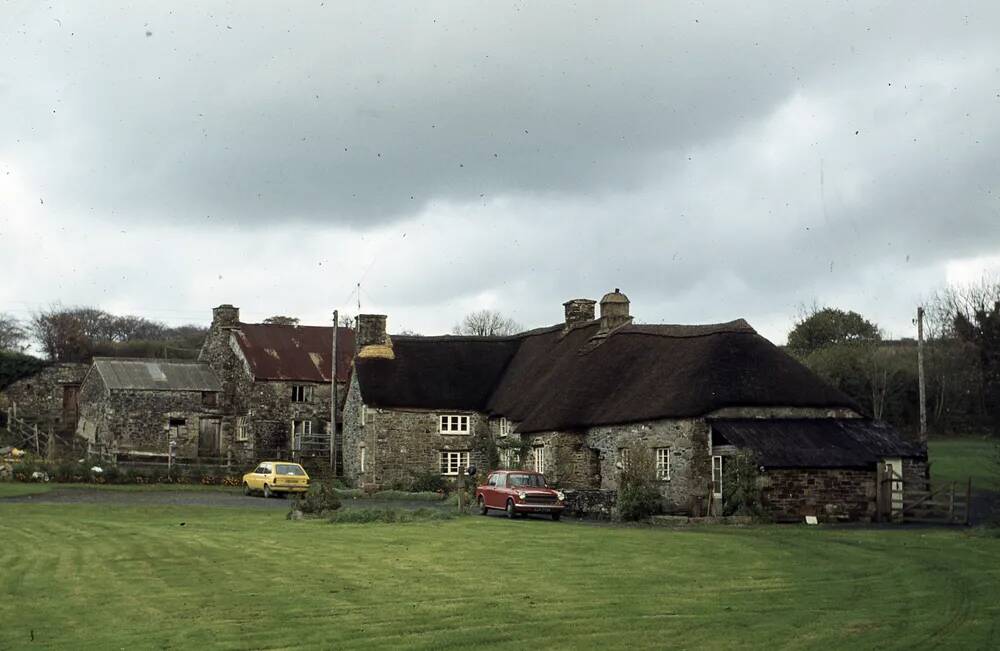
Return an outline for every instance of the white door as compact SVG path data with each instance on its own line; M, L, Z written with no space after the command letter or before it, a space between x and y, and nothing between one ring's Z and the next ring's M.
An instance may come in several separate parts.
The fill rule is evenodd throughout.
M718 514L722 515L722 506L723 490L722 486L723 478L723 457L717 455L712 457L712 488L714 508Z

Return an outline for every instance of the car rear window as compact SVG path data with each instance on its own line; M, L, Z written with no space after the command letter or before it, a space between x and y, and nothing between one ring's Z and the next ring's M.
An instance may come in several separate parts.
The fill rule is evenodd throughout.
M276 467L276 474L280 475L284 475L305 476L305 471L300 466L292 464L278 464Z

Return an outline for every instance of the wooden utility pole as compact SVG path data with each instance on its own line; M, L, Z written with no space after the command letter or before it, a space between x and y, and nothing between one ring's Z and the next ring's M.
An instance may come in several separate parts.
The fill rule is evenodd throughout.
M924 331L923 327L924 313L924 307L918 307L917 312L918 340L918 374L919 396L919 415L920 419L919 436L921 442L926 443L927 439L926 389L925 384L924 361Z
M337 349L339 326L339 311L334 309L333 316L331 374L331 402L330 425L330 438L329 442L330 468L336 476L336 450L337 412L339 399L337 383L338 365L338 353Z

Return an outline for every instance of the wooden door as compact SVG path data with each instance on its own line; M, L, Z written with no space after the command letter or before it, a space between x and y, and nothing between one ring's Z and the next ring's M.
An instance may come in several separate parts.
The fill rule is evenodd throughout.
M218 456L220 445L220 428L218 419L203 419L200 420L200 426L198 452L199 457L207 457Z
M64 431L75 431L78 418L78 399L80 386L75 384L65 384L63 388L62 421Z

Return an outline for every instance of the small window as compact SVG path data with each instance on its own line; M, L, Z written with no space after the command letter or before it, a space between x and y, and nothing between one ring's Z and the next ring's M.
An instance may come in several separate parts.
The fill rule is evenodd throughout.
M510 447L500 448L499 460L501 467L505 469L512 469L516 467L516 453L514 449Z
M663 481L670 481L670 471L671 473L670 463L671 459L670 448L655 448L656 478Z
M444 415L439 417L439 433L452 434L469 434L470 418L468 415Z
M311 402L313 394L313 387L310 385L292 385L291 390L291 401L296 403Z
M715 499L721 500L722 496L723 464L723 457L718 455L712 457L712 489Z
M536 472L543 473L545 472L546 460L545 449L543 445L532 449L533 468Z
M359 413L360 425L365 427L367 416L367 409L363 402L360 406Z
M239 442L244 442L249 440L248 429L248 419L245 417L238 417L236 421L236 430L235 439Z
M511 432L511 425L509 420L503 416L499 420L499 437L507 437Z
M468 468L470 459L470 451L444 451L440 453L440 471L442 475L458 476L461 468Z
M366 448L361 446L360 451L360 463L359 461L360 472L362 473L366 472Z
M202 406L214 407L218 405L218 396L217 392L202 392Z
M620 470L627 470L629 463L629 449L626 447L622 447L618 449L618 462Z

